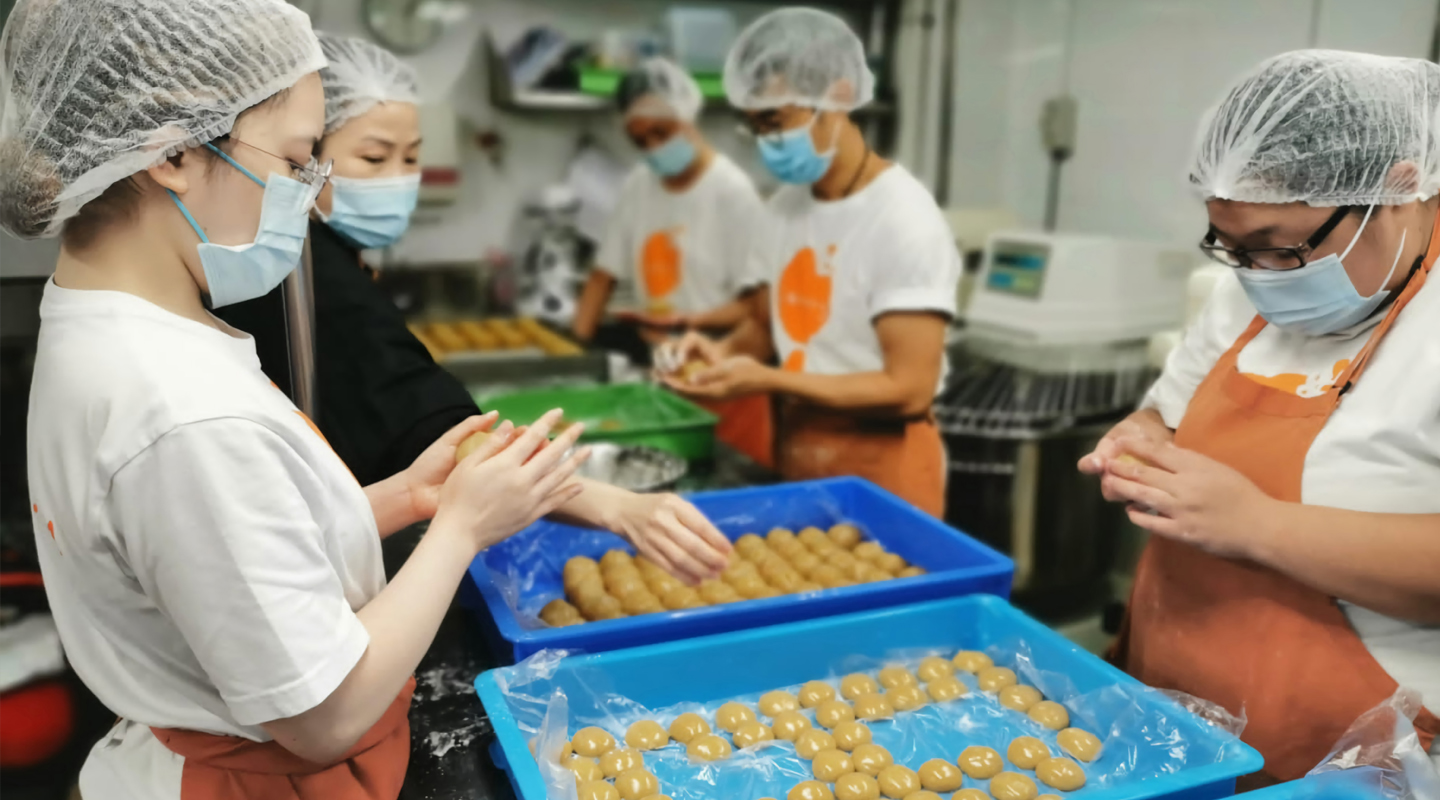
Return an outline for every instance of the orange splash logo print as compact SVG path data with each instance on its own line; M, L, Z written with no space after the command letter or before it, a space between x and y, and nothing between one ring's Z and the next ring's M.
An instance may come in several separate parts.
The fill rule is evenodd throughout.
M785 268L778 283L777 296L778 318L787 336L799 346L787 357L782 366L785 371L802 372L805 366L805 348L811 340L826 324L830 316L833 285L831 261L837 248L831 244L826 251L826 263L820 263L813 248L807 246L800 249Z
M647 296L652 300L660 300L666 298L678 288L682 280L683 254L676 240L683 229L679 227L654 232L646 240L640 254L641 274Z

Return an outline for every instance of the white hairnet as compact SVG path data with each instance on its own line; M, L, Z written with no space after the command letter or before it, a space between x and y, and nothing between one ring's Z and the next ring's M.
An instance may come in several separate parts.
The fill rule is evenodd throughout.
M416 71L387 50L361 38L338 36L321 32L319 36L322 49L329 63L321 72L325 97L326 133L333 132L355 117L363 114L381 102L391 101L419 104L419 91Z
M795 105L826 110L851 111L870 102L874 96L874 78L868 67L860 38L839 17L811 8L785 8L771 12L753 22L740 34L727 57L723 75L725 90L730 103L740 109L753 110Z
M281 0L22 0L13 10L0 38L0 226L22 238L55 235L65 221L115 183L178 153L228 133L240 113L293 85L306 74L316 71L326 63L305 14Z
M1440 189L1440 143L1437 139L1437 113L1440 109L1440 65L1425 61L1328 50L1298 50L1270 58L1232 88L1203 124L1190 182L1203 197L1262 203L1304 202L1312 206L1400 204L1431 197Z
M672 61L657 56L645 60L625 75L617 92L617 101L625 117L639 116L663 118L675 118L688 122L695 121L703 105L703 98L698 84L688 72Z

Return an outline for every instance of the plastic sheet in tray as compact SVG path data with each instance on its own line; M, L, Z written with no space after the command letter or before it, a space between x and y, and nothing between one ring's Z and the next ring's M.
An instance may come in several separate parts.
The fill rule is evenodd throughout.
M1232 796L1235 778L1261 768L1261 756L1229 733L1202 720L1166 695L1149 689L996 598L974 595L608 653L564 658L546 651L516 666L487 672L475 684L499 738L492 750L523 800L573 797L569 773L551 763L544 770L528 750L532 739L545 754L583 726L598 725L621 737L628 725L642 718L667 723L682 711L700 711L708 717L720 703L737 698L752 705L761 693L815 679L829 679L899 661L912 665L926 655L950 655L961 649L983 650L1069 710L1072 725L1097 733L1105 745L1100 757L1086 766L1087 786L1064 797L1078 800L1205 799ZM968 745L988 745L1003 753L1015 735L1038 736L1058 754L1054 735L975 689L973 676L962 676L972 692L961 700L897 714L894 721L869 723L877 742L891 751L897 762L915 769L932 757L954 758ZM739 751L728 760L707 765L691 763L677 744L645 754L646 767L660 779L662 791L676 800L782 798L793 785L812 776L789 743L777 742ZM965 787L984 788L984 783L965 778Z
M867 482L853 477L696 494L689 498L732 540L752 531L762 535L774 527L801 528L849 522L890 551L930 571L924 576L688 610L553 628L537 619L544 604L564 594L561 580L564 561L579 554L596 558L614 547L634 551L615 535L542 521L480 555L471 565L465 592L481 623L491 636L496 652L518 660L544 649L596 652L942 597L984 592L1008 598L1014 563L1001 554Z

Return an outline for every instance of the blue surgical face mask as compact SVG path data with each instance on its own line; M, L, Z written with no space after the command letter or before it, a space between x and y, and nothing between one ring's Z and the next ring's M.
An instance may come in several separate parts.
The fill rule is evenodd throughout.
M834 148L823 154L816 152L811 132L818 117L817 113L802 127L772 135L761 136L757 140L761 159L769 171L778 179L786 183L808 185L817 182L828 172L835 154Z
M311 189L301 182L272 173L269 182L263 181L219 149L207 144L218 155L264 189L259 227L254 241L250 244L231 246L212 244L176 193L166 190L202 241L197 247L208 288L211 308L218 308L263 296L280 284L299 264L308 230L308 211Z
M661 177L672 177L685 171L697 158L697 150L686 136L677 133L663 144L644 153L644 158L651 169Z
M332 209L329 215L321 213L321 218L334 230L361 248L383 248L395 243L408 229L411 215L417 206L421 175L417 174L386 178L363 179L329 178L332 189Z
M1266 322L1314 336L1338 332L1356 324L1370 316L1391 293L1383 287L1389 284L1403 251L1406 233L1402 230L1402 237L1389 273L1375 293L1367 297L1360 295L1344 268L1343 261L1360 237L1358 232L1342 254L1331 254L1296 269L1286 270L1240 269L1237 276L1249 299ZM1368 210L1360 229L1362 232L1371 214Z

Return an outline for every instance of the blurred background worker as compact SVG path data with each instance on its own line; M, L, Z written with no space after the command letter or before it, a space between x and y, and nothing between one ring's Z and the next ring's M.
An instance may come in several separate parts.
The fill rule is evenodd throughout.
M592 338L619 279L633 275L644 310L628 316L648 344L658 344L674 331L690 328L728 332L768 301L763 287L768 277L757 265L751 245L764 217L763 205L749 177L728 157L714 149L695 126L704 101L695 79L671 60L650 57L623 78L616 96L627 136L644 157L626 178L575 316L574 331L583 341ZM759 394L708 404L721 417L716 436L762 464L770 465L772 441L769 395Z
M748 317L733 333L717 342L696 334L667 349L665 358L683 363L698 355L710 367L703 372L667 378L673 387L699 398L724 399L771 391L782 396L777 426L779 471L790 480L842 475L861 475L939 517L944 509L945 453L931 406L945 372L945 330L954 312L961 264L954 240L932 196L905 168L875 154L849 113L873 100L873 81L860 40L839 18L813 9L784 9L762 16L739 36L727 60L723 81L730 103L744 112L767 170L786 185L770 199L771 228L761 252L772 288L769 315Z
M1124 667L1147 684L1197 695L1248 715L1243 738L1263 753L1268 780L1294 780L1314 766L1354 719L1404 686L1419 691L1429 706L1414 721L1425 748L1440 729L1440 580L1440 352L1436 336L1440 297L1433 266L1440 253L1440 145L1434 124L1440 111L1440 67L1426 61L1307 49L1274 57L1234 86L1203 128L1189 181L1206 203L1210 226L1200 248L1233 270L1221 283L1137 412L1110 432L1080 468L1103 476L1105 497L1128 504L1132 521L1153 534L1138 568L1125 631L1115 652Z

